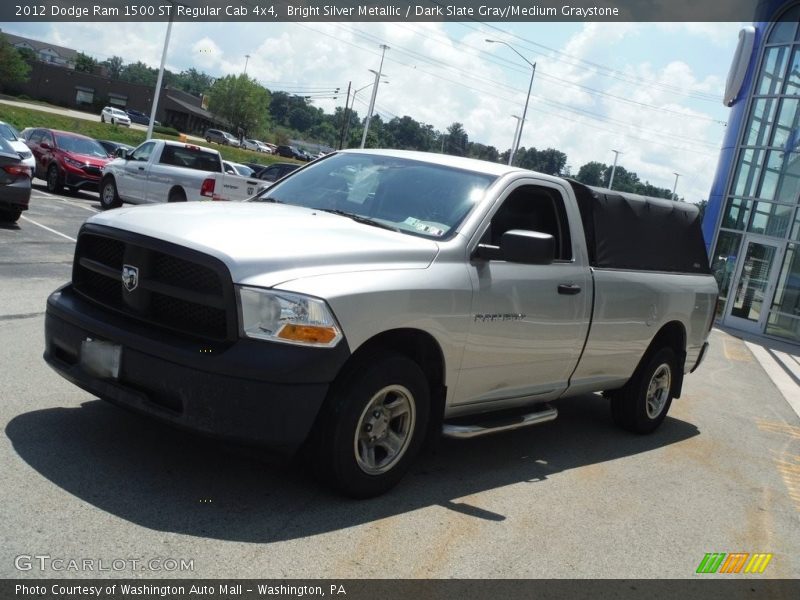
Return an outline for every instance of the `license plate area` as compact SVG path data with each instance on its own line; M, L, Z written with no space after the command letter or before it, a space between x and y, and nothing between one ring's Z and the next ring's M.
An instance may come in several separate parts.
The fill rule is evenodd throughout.
M84 371L93 376L100 378L117 380L119 376L122 352L122 346L111 342L87 338L81 342L80 360L80 364Z

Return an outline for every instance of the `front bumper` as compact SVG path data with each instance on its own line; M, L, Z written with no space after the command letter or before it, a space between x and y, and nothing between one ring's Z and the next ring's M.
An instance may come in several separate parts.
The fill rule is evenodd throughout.
M65 185L75 189L82 189L94 191L99 191L100 176L95 177L82 172L69 171L65 171L64 176L64 183Z
M267 447L285 454L292 454L306 439L327 393L330 383L350 355L345 340L332 349L316 349L245 339L226 345L210 345L171 336L161 330L155 334L144 326L103 310L78 296L68 284L48 297L45 325L45 361L72 383L105 400L176 426L219 438ZM123 346L118 378L100 378L90 373L81 364L81 343L88 338L103 340Z

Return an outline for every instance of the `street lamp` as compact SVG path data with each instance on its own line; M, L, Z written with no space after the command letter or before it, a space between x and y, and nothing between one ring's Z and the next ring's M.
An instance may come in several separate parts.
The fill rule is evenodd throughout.
M389 49L388 45L383 44L381 45L382 53L378 72L371 70L369 71L375 73L374 87L372 91L372 95L364 128L360 147L362 150L365 146L366 139L373 111L378 89L379 82L382 75L382 67L385 55L385 51Z
M250 55L246 53L245 58L246 60L243 72L246 76L247 66L249 61Z
M517 122L511 148L517 148L520 133L523 119L516 115L511 115ZM512 150L509 154L508 166L511 166L515 152Z
M675 179L674 184L672 192L673 200L677 199L675 195L677 186L678 179L680 175L679 173L675 172L674 171Z
M612 189L613 182L617 163L618 157L622 152L612 149L612 153L613 151L615 153L615 157L612 169L608 186L608 189Z
M502 44L508 47L527 63L531 66L532 70L530 82L523 113L521 120L519 123L519 130L516 138L514 147L512 147L509 158L509 165L511 165L520 143L524 124L526 117L529 102L536 68L536 63L532 63L524 56L512 46L506 42L501 40L486 39L485 41L489 43L497 43Z
M153 130L161 88L166 60L173 21L173 11L171 10L169 14L168 26L165 37L160 66L155 89L146 139L151 139L153 135Z
M344 140L346 140L349 132L350 122L351 115L353 111L357 93L375 84L375 82L373 81L360 88L357 89L353 92L352 101L349 106L349 110L346 104L347 119L342 138L342 145L344 144ZM383 82L385 86L391 82L385 80ZM387 76L382 75L383 78Z

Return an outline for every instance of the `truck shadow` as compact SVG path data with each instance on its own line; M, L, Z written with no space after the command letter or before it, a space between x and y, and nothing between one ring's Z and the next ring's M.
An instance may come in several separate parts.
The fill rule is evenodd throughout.
M337 496L315 482L293 463L267 460L257 451L229 446L181 432L94 399L78 407L41 410L19 415L7 424L6 433L18 455L36 471L72 495L108 513L150 529L231 541L268 542L294 539L355 526L434 505L442 506L480 520L501 521L506 517L458 500L472 494L519 483L536 484L567 471L679 443L700 433L693 424L669 417L654 435L636 436L617 430L611 422L606 401L595 395L588 395L558 403L560 415L556 421L526 429L467 441L442 440L437 449L421 456L403 482L385 497L358 502Z

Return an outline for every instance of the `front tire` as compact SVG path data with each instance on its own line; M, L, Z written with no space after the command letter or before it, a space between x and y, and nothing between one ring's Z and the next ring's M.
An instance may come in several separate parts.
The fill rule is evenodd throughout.
M120 198L113 178L109 177L102 184L100 196L100 202L103 209L112 209L121 206L122 202Z
M48 192L56 194L61 192L63 187L63 182L58 168L55 164L51 164L48 169L46 183Z
M665 347L651 354L637 369L630 381L621 389L611 394L611 409L614 422L622 428L635 433L644 434L653 432L664 420L670 407L673 396L674 383L677 377L677 360L673 348Z
M22 210L17 208L9 208L4 210L0 210L0 221L8 223L16 223L19 219L22 213Z
M430 411L430 393L428 381L418 364L405 356L382 352L379 356L371 355L369 360L356 361L334 383L316 425L311 442L313 450L309 455L319 476L342 493L355 498L367 498L382 494L395 486L404 476L423 444Z

